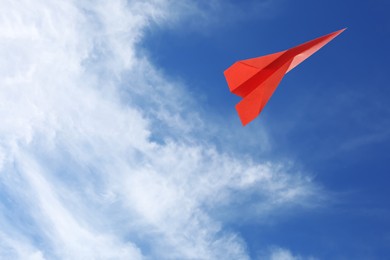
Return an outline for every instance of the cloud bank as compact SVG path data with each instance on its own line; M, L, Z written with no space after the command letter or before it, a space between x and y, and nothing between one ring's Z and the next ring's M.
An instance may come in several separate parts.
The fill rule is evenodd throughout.
M319 191L308 177L293 172L282 162L257 163L254 159L217 149L204 133L208 127L218 133L218 127L209 122L204 114L196 111L196 102L186 91L185 87L167 80L139 51L144 30L155 24L164 25L181 17L174 14L191 5L189 1L179 6L168 0L134 1L43 1L5 1L0 5L0 258L6 259L248 259L250 254L239 233L225 228L226 222L238 222L264 218L286 207L310 204Z

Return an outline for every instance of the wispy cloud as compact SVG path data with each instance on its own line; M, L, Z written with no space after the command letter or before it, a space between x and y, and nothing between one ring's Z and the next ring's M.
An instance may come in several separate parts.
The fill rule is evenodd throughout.
M0 167L1 173L0 254L3 258L42 259L62 258L69 259L139 259L146 258L169 259L212 259L228 257L239 259L249 258L244 241L237 234L224 229L225 215L242 221L233 209L241 208L249 215L260 217L285 207L310 204L318 195L318 187L304 174L292 174L284 162L259 163L248 157L217 149L210 139L203 139L205 126L218 130L202 113L196 112L196 101L186 93L185 87L166 80L137 50L145 28L153 21L164 23L170 16L171 9L178 8L172 1L109 1L97 3L64 1L53 3L42 1L26 1L2 1L0 8L0 85Z
M272 260L315 260L318 258L310 257L304 257L299 255L295 255L290 251L288 249L277 247L270 247L266 252L259 255L259 259Z
M219 1L221 0L199 1L188 1L184 0L176 3L170 2L174 7L175 13L169 15L170 18L165 25L170 27L181 28L185 30L196 30L197 32L208 33L211 28L220 26L222 24L226 25L227 24L233 25L240 21L254 18L267 20L276 18L284 8L286 1L284 0L248 0L243 4L237 4L234 0Z

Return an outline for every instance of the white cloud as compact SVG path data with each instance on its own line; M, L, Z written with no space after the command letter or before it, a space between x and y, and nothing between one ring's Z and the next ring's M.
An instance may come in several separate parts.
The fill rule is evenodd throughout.
M210 27L217 27L222 25L226 26L228 24L233 25L243 20L254 19L252 18L268 20L277 17L280 12L285 9L287 1L283 0L249 0L245 1L245 4L237 4L237 2L233 0L188 1L184 0L182 1L165 1L165 3L170 3L170 7L174 6L174 12L170 12L170 17L165 26L179 28L192 32L195 30L199 33L209 33Z
M264 253L260 255L258 259L267 260L315 260L318 258L310 257L304 257L299 255L295 255L289 250L284 248L276 247L271 247Z
M309 203L316 197L317 187L301 173L292 175L284 164L270 162L261 164L250 158L216 149L203 132L207 127L216 133L219 127L211 124L201 113L194 112L197 103L186 92L184 87L168 81L138 51L137 46L142 38L143 31L151 22L166 23L177 6L171 1L105 1L96 3L73 1L55 1L1 1L0 8L0 173L1 194L0 233L0 255L4 258L37 259L139 259L146 258L169 259L211 259L220 258L249 259L244 242L237 234L224 230L224 222L232 218L245 218L236 214L235 208L259 218L284 207Z
M293 255L291 252L285 249L279 248L277 248L272 251L270 256L270 260L298 260L298 258L294 256Z

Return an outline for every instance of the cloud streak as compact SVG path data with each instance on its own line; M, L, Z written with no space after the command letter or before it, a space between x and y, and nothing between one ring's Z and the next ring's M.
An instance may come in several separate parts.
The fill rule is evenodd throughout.
M171 1L110 1L97 3L65 1L53 3L42 1L27 1L2 1L0 8L0 66L1 70L0 85L0 172L1 193L0 200L0 257L5 258L34 259L214 259L218 258L249 259L245 243L237 233L225 230L224 223L233 219L241 221L248 217L239 216L235 210L242 209L249 216L260 218L284 207L310 204L318 193L318 188L307 176L292 173L284 163L277 162L259 163L250 158L217 149L202 132L206 125L218 132L218 126L211 124L201 112L196 112L196 101L187 94L184 87L165 79L138 50L144 29L154 23L166 23L177 6Z

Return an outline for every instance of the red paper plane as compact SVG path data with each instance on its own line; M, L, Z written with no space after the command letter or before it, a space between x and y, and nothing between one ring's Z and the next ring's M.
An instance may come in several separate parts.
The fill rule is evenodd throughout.
M239 61L235 63L230 67L224 71L224 74L231 92L243 98L236 106L237 111L241 121L244 126L250 122L258 116L267 103L280 82L284 75L306 59L325 45L345 30L343 29L326 35L284 51L260 57Z

